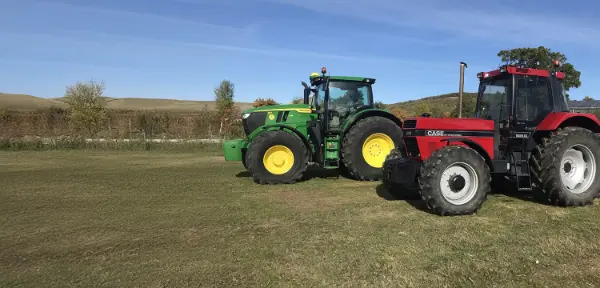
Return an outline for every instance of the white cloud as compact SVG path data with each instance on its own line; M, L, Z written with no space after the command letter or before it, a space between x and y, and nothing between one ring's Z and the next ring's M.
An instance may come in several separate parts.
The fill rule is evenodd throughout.
M21 39L21 43L42 43L45 36L58 43L65 41L72 43L101 43L106 47L112 43L120 47L129 42L129 47L164 47L174 52L179 47L192 47L196 49L203 49L257 54L273 57L289 57L294 56L316 58L321 58L370 63L391 63L420 66L441 64L407 59L384 57L374 57L367 55L346 55L303 50L274 48L260 42L258 25L250 25L240 28L217 25L156 14L135 12L63 3L53 0L22 0L13 2L4 9L7 17L0 18L0 34ZM19 28L16 23L29 23ZM411 38L404 40L413 41L424 41Z
M140 35L163 39L170 39L178 41L196 41L201 39L206 42L235 44L240 43L253 43L257 38L257 27L252 25L244 27L231 27L155 14L126 11L113 9L70 4L53 1L41 1L21 0L12 2L2 8L3 15L0 19L0 31L13 32L25 32L40 33L63 29L71 29L75 28L92 32L118 33L133 36Z
M348 0L258 0L261 1L291 5L322 13L347 16L366 21L376 22L396 26L408 27L417 30L432 30L441 31L465 38L479 38L504 43L510 42L527 43L533 45L537 43L574 43L594 46L600 43L600 26L588 23L579 18L566 16L562 14L552 15L536 10L534 14L527 14L521 11L502 9L497 9L503 5L490 4L484 1L485 9L469 8L470 4L460 3L466 7L458 7L449 1L434 0L430 1L382 0L357 1Z
M77 46L80 51L90 55L97 53L107 54L113 51L129 51L119 53L124 54L134 51L139 51L129 57L131 61L141 54L158 49L165 49L165 58L168 54L180 52L186 54L201 49L256 54L271 57L297 57L333 59L348 61L371 63L382 63L424 67L444 65L443 63L394 58L389 58L335 54L330 54L312 51L288 49L282 49L263 47L252 47L222 44L188 41L190 42L158 39L149 37L122 35L114 33L110 33L70 29L44 33L6 33L0 32L2 38L18 45L35 45L35 43L47 43L54 47L62 45L69 47ZM33 59L47 56L41 55L32 55ZM190 49L185 52L181 49Z

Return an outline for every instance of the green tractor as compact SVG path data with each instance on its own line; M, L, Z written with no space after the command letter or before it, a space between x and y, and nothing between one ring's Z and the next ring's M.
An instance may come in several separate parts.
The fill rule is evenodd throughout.
M337 169L354 179L364 181L373 181L381 179L383 162L392 149L400 145L403 134L401 128L402 121L386 110L374 108L372 87L376 79L363 77L333 76L327 75L325 67L320 73L310 73L310 86L303 81L304 91L303 104L295 104L257 107L242 112L242 123L247 138L226 141L223 145L225 161L241 161L256 183L265 184L273 184L294 183L303 177L310 162L326 169Z

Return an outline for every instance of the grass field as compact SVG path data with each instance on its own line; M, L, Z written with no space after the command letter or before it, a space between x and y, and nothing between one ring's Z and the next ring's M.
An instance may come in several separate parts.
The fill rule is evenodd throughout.
M600 285L600 206L572 209L563 209L530 202L514 196L492 195L478 215L462 217L438 217L423 211L420 201L393 200L378 183L362 183L340 178L313 178L293 186L259 186L253 183L239 163L224 163L218 152L195 153L76 151L45 151L41 152L0 152L0 287L194 287L297 286L320 287L346 286L457 287L587 287ZM313 171L310 176L323 175Z

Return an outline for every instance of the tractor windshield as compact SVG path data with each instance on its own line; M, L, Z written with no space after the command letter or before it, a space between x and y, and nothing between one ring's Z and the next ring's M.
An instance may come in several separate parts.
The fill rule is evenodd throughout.
M509 104L507 100L508 96L507 92L509 88L510 79L502 78L493 78L491 79L481 81L478 94L475 114L475 118L485 119L499 121L508 120L509 111L508 110Z

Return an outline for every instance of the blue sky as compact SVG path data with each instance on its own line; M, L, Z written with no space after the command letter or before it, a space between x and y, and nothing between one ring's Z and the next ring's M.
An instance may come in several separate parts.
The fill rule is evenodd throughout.
M271 97L284 103L302 94L301 81L306 81L310 73L326 66L332 75L357 75L378 78L374 87L375 97L385 104L458 91L459 61L468 63L465 80L466 91L476 91L476 72L494 69L500 63L496 53L501 49L544 46L564 53L581 73L582 87L571 91L572 99L580 99L587 95L600 98L600 91L595 84L600 82L600 57L597 52L600 47L600 24L593 11L600 11L600 1L485 1L423 0L419 1L385 0L131 0L0 0L0 91L48 97L61 97L67 85L92 79L106 82L106 95L114 97L148 97L199 100L212 100L214 87L223 79L231 80L236 86L236 101L251 101L258 97Z

